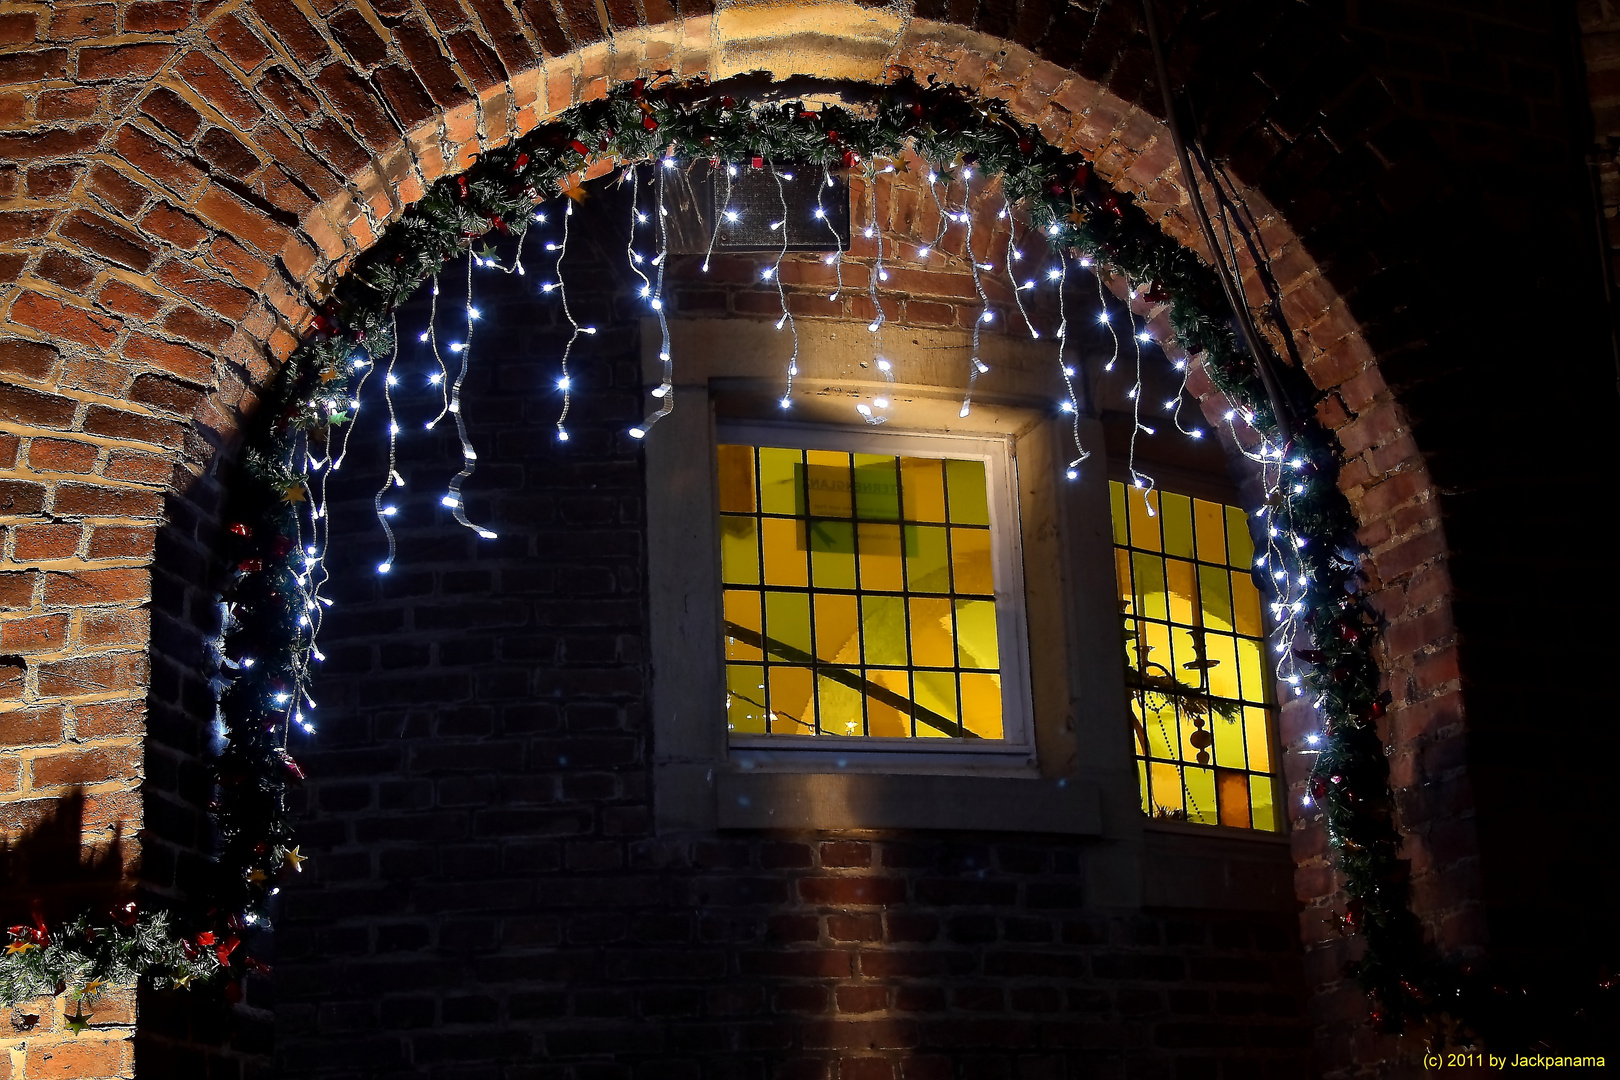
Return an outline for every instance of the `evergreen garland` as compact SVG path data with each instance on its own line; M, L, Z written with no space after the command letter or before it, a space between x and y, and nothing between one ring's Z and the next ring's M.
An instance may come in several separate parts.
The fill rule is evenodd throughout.
M300 506L306 494L300 462L348 418L357 357L392 349L392 312L447 260L492 231L523 233L537 201L558 190L582 198L580 175L601 157L632 163L701 158L740 163L776 160L871 171L871 162L910 147L946 175L965 166L1000 177L1006 192L1057 247L1083 252L1170 303L1170 323L1183 349L1196 358L1252 428L1299 463L1268 507L1268 520L1285 535L1302 538L1288 573L1310 583L1297 620L1311 646L1297 651L1303 692L1318 703L1324 723L1323 745L1307 781L1311 800L1321 807L1349 898L1343 923L1366 943L1354 973L1372 998L1375 1018L1388 1029L1458 999L1460 983L1429 960L1408 901L1407 864L1400 859L1386 759L1376 725L1385 708L1373 653L1378 619L1361 594L1354 517L1336 485L1340 459L1328 433L1309 421L1286 442L1251 359L1240 350L1218 283L1193 253L1166 237L1130 199L1098 181L1083 156L1059 151L1005 107L949 85L920 86L908 77L885 88L837 88L870 97L862 110L753 100L769 79L734 80L736 98L703 82L637 79L482 157L466 173L441 179L363 254L318 307L311 331L264 392L228 511L235 547L223 657L233 677L220 702L229 744L217 764L216 820L223 841L213 892L202 901L219 913L209 943L261 919L276 877L300 861L285 793L303 774L285 749L288 724L311 682L312 634L305 624L308 562ZM145 975L161 987L240 970L251 961L174 934L159 912L128 926L75 922L28 948L27 935L45 929L13 928L14 947L0 960L0 997L7 1002L99 979L122 981ZM1301 371L1282 370L1293 398L1308 403L1316 394Z

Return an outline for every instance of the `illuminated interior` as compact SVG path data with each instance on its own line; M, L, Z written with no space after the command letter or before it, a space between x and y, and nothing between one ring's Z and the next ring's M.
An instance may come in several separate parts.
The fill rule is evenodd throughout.
M1003 738L1003 705L986 469L984 461L722 444L718 455L729 729L734 734L995 740Z
M1171 493L1142 492L1111 481L1110 490L1117 573L1142 809L1155 818L1279 831L1278 781L1275 775L1273 685L1266 663L1261 597L1249 573L1255 553L1241 508Z

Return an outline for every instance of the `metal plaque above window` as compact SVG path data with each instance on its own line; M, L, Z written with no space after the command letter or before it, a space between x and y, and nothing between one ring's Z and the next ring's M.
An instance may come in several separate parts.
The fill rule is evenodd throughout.
M782 251L785 237L787 251L832 251L849 248L850 240L849 184L846 176L828 174L818 165L734 163L719 166L702 161L665 171L664 203L667 210L668 249L675 254L701 254L712 251Z

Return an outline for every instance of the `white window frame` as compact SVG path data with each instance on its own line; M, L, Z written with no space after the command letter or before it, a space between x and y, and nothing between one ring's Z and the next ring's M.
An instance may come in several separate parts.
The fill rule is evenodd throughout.
M729 735L729 760L743 768L767 770L827 770L899 772L986 771L1007 774L1034 772L1036 765L1032 712L1030 704L1028 643L1015 455L1010 436L935 434L886 427L721 421L716 428L716 443L978 461L985 463L1000 666L1004 738L997 740L933 739L822 735Z

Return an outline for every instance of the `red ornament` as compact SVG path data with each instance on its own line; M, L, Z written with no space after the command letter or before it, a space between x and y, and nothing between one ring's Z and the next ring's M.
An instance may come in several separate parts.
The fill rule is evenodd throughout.
M262 559L254 558L239 561L237 568L239 572L246 573L261 572L264 568L264 563Z
M240 940L236 935L231 935L218 944L215 948L216 957L221 964L227 963L231 953L240 945Z
M1114 194L1110 193L1102 201L1103 208L1119 217L1123 217L1123 209L1118 199Z
M852 168L858 163L859 159L858 155L852 150L845 150L843 156L843 166L846 168Z
M646 78L638 78L633 81L631 89L632 97L639 98L643 95L646 87Z
M839 132L836 130L829 130L827 133L827 138L830 143L836 143L839 139Z
M230 532L240 537L247 538L252 536L252 528L244 523L233 523L228 526Z
M465 174L456 176L456 181L459 191L459 197L464 200L469 197L469 191L468 182Z
M764 166L764 158L756 154L752 159L752 169L762 169Z
M1091 167L1085 163L1081 163L1076 169L1071 180L1071 186L1078 188L1085 186L1089 182L1091 175Z
M643 116L642 125L646 131L651 131L656 130L659 125L657 121L651 114Z
M732 108L736 104L735 99L729 96L723 96L721 100L721 106L724 108Z
M211 931L205 931L196 935L195 941L200 946L211 946L215 944L215 934Z
M111 918L120 925L131 928L139 918L138 905L132 901L120 906L114 907L111 912Z
M243 997L242 989L238 980L232 979L227 982L223 989L223 996L229 1003L234 1004L239 1003Z
M514 163L514 171L521 171L528 163L530 158L527 153L520 153Z
M1033 149L1034 144L1029 138L1021 137L1018 141L1018 147L1021 154L1028 155Z
M292 776L301 781L305 779L305 774L301 768L284 748L277 748L275 753L280 763Z
M1168 294L1162 282L1155 278L1144 293L1144 298L1151 303L1162 303L1168 299Z
M510 234L510 229L498 215L492 219L493 226L503 234Z
M590 152L589 149L584 143L577 139L572 139L569 143L570 148L582 157L588 157Z

